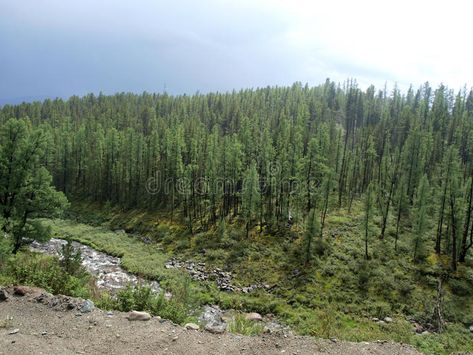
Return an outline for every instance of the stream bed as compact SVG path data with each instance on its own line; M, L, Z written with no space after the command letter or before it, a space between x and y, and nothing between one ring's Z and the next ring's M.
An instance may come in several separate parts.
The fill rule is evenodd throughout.
M120 258L101 252L81 243L74 241L72 243L75 250L80 250L82 258L82 264L86 270L96 278L96 284L99 289L103 289L115 293L119 290L130 285L148 285L154 292L159 293L162 289L157 281L152 281L146 280L128 272L120 266L121 262ZM243 288L239 288L231 284L232 278L231 273L216 269L207 272L204 263L196 263L188 261L181 261L175 258L171 258L165 265L166 269L175 268L181 269L189 274L194 280L203 281L212 279L216 281L218 288L227 292L240 292L247 293L255 290L259 288L269 289L269 285L253 285ZM214 333L220 333L225 331L227 327L227 322L233 318L235 312L222 310L217 305L207 305L203 308L199 318L200 323L203 324L206 330ZM67 241L63 239L53 238L47 242L43 243L34 242L29 246L32 251L40 252L48 255L60 257L62 246L66 245ZM266 316L262 319L266 332L288 332L289 328L279 323L271 316ZM165 298L173 297L170 293L166 293Z
M155 292L160 292L161 290L158 282L154 281L145 280L124 270L120 265L121 261L120 258L98 251L86 245L73 241L72 244L75 250L80 250L82 258L82 264L86 270L96 278L96 284L98 288L107 290L113 293L120 289L130 285L147 285ZM67 240L52 238L48 242L44 243L33 242L30 247L31 250L54 256L60 256L61 247L67 244Z

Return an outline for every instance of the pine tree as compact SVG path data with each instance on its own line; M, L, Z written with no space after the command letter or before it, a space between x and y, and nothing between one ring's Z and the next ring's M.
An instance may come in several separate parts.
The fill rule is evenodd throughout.
M372 226L372 222L374 215L374 200L373 202L374 194L374 188L372 184L369 184L366 190L364 201L364 209L363 226L365 253L364 257L367 261L369 258L369 254L368 249L369 241L371 234Z
M424 260L426 250L424 246L425 240L424 236L428 228L428 221L427 219L429 203L428 200L430 192L429 189L429 184L426 174L421 179L416 193L414 205L414 209L413 216L414 214L413 237L414 237L413 242L413 257L414 261Z
M254 162L247 171L243 182L242 197L242 213L243 219L245 223L246 229L246 238L250 237L249 236L249 232L252 226L252 224L257 215L258 211L259 199L260 195L259 188L259 178L255 163Z
M51 216L63 210L67 205L67 199L61 192L57 192L52 185L51 176L44 166L44 151L47 144L46 136L41 129L33 129L26 121L11 119L0 130L0 214L2 218L2 230L11 238L13 247L12 252L16 253L22 246L35 240L44 240L48 236L45 230L39 222L33 220L32 218L42 215Z
M313 257L314 251L317 247L317 251L321 254L323 253L323 248L319 245L315 245L315 239L320 239L319 242L321 241L320 232L320 224L318 214L315 209L311 209L308 214L306 222L306 226L304 234L304 244L303 242L304 250L304 260L306 264L310 263Z

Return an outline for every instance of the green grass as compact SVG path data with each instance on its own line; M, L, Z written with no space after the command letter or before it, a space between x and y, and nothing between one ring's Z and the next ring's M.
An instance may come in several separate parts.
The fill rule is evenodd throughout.
M280 235L259 234L256 229L246 241L244 232L236 221L227 221L228 240L219 240L216 227L206 231L200 231L194 236L189 235L178 221L170 222L169 216L141 211L121 211L115 208L103 209L91 204L75 206L75 216L97 226L95 227L70 221L44 220L59 237L68 233L76 240L103 251L122 257L124 268L148 278L161 280L165 287L178 288L182 274L177 271L164 269L164 261L172 255L185 259L206 262L209 267L227 268L235 275L234 283L244 286L254 283L267 283L274 287L271 293L260 291L250 295L219 292L213 284L192 282L195 308L204 303L218 303L222 308L275 314L298 333L320 337L333 337L353 341L390 340L409 343L427 352L446 353L453 351L473 351L471 337L465 325L473 322L473 303L471 299L473 272L470 264L460 265L459 270L445 288L445 316L450 322L444 334L423 336L413 334L407 316L427 322L431 316L435 297L436 279L431 276L442 261L431 257L421 264L412 264L409 234L403 233L398 243L399 249L395 252L392 225L387 231L385 240L381 241L374 235L370 240L369 249L371 260L363 260L363 241L359 232L360 207L355 203L351 212L340 210L329 214L324 235L330 246L326 256L314 259L311 265L301 265L301 240L298 226ZM109 230L121 228L145 235L155 242L147 246L137 239ZM386 325L379 325L371 321L371 317L381 317L392 316L396 322Z
M73 274L69 273L61 264L58 258L28 251L23 251L15 255L12 255L6 260L0 263L0 285L13 285L15 284L36 286L54 294L58 294L69 295L75 297L89 298L94 290L93 281L89 274L80 270Z
M235 334L247 335L252 336L261 334L264 330L264 326L260 323L256 321L248 320L241 314L236 314L233 318L228 324L228 331Z
M95 249L121 258L122 266L129 271L150 279L160 280L170 276L172 271L165 269L164 262L169 258L155 245L148 245L143 243L137 239L132 238L123 233L116 233L105 228L95 227L80 223L76 223L72 221L56 219L52 220L41 219L42 223L51 227L53 236L60 238L64 238L68 236L73 240L80 242Z

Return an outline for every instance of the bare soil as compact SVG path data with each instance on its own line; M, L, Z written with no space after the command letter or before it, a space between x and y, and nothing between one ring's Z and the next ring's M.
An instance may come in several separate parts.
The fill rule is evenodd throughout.
M236 335L227 333L219 335L202 331L190 330L155 317L148 321L132 322L126 319L126 313L117 312L109 313L95 308L92 312L81 314L77 309L69 310L53 308L49 305L40 303L31 296L25 296L9 296L8 300L0 303L0 354L345 354L420 354L417 350L408 345L387 342L357 343L290 335L286 336L271 334L253 337ZM8 317L13 317L11 321L5 321Z

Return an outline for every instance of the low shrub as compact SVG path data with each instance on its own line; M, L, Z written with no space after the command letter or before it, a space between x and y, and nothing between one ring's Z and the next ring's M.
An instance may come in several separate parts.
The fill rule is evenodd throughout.
M97 307L109 310L115 309L123 312L127 312L133 310L142 311L146 311L156 316L160 316L165 319L168 319L176 323L181 324L185 323L189 316L189 308L187 304L174 297L170 299L166 299L163 292L159 293L153 292L149 286L128 286L121 290L114 296L106 292L102 293L99 298L95 300Z
M1 274L7 277L10 283L29 285L42 288L54 294L60 294L78 297L86 298L90 297L90 288L89 286L90 276L85 273L79 276L69 274L62 266L58 258L29 252L23 252L9 258Z
M260 334L264 331L264 327L261 323L246 319L244 315L238 313L228 324L228 331L232 333L251 336Z

